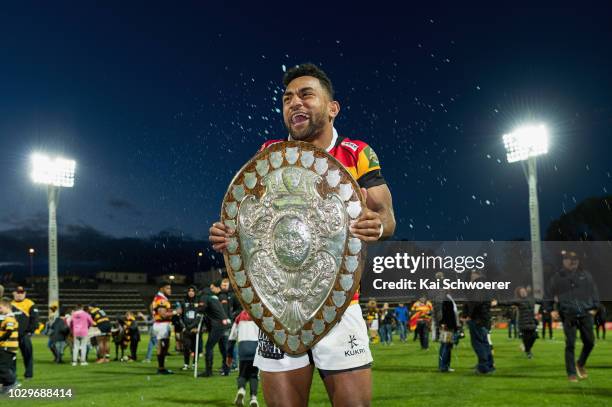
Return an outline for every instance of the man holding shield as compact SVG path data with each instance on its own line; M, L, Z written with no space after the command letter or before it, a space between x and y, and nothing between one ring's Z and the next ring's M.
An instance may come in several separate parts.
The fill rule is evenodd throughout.
M340 104L335 100L331 82L325 73L313 64L303 64L287 70L283 80L285 91L283 97L283 119L291 140L308 142L326 151L340 161L358 183L367 206L350 226L350 233L363 241L368 242L390 237L394 233L395 225L391 194L381 173L378 158L369 145L361 141L340 137L333 124L340 111ZM333 406L369 406L371 398L371 356L367 331L358 302L359 297L357 292L349 306L336 325L306 353L298 356L289 355L278 349L268 337L261 333L254 364L260 369L263 382L264 397L268 406L307 406L314 368L318 368ZM215 250L222 252L226 249L235 231L218 222L211 225L209 238ZM262 145L262 150L275 143L284 140L271 140Z

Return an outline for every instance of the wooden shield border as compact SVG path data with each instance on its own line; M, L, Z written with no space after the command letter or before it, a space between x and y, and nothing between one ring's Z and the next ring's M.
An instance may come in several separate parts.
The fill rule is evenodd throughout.
M294 165L304 167L300 160L302 151L312 151L315 158L327 157L328 167L321 175L324 181L329 170L339 170L340 180L337 185L350 183L352 187L351 197L343 201L346 209L349 202L356 202L360 204L359 213L365 209L365 202L357 182L346 168L335 158L326 152L310 143L297 141L286 141L272 144L257 154L241 168L231 182L225 195L221 208L221 222L237 231L230 250L224 251L225 264L232 286L245 310L250 314L253 320L278 348L291 355L299 355L308 351L334 327L350 304L359 286L365 261L365 243L361 242L360 250L355 254L351 253L348 244L350 238L354 238L348 229L341 264L333 287L326 299L313 318L303 325L298 335L289 335L282 325L261 300L245 270L241 252L236 209L232 216L226 212L226 205L235 201L238 208L240 204L235 197L234 191L240 197L241 188L244 188L244 196L255 195L259 200L266 188L258 182L253 188L248 188L245 182L245 172L256 172L257 161L265 160L269 162L270 155L275 152L282 152L282 166L290 166L285 154L287 148L297 147L299 154ZM344 302L338 308L333 300L334 291L342 291L347 294ZM353 283L349 290L344 290L340 282L343 275L352 275ZM232 269L230 256L240 255L241 265L237 270ZM273 317L274 326L271 330L264 328L263 317ZM333 320L327 321L323 312L330 309L334 307L335 313ZM358 265L351 273L347 267L347 260L352 256L350 269L354 267L355 257ZM297 347L295 341L299 335L299 339ZM314 169L314 163L307 168ZM355 219L346 213L350 220ZM244 296L245 288L249 294ZM320 192L322 186L317 186ZM308 340L305 345L304 339Z

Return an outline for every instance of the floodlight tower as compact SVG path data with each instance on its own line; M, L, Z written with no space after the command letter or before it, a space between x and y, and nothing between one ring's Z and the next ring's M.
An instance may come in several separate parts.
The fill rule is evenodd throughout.
M520 161L527 179L529 191L529 207L531 238L532 260L532 282L534 298L540 300L543 298L543 276L539 214L539 209L537 193L537 156L548 153L549 135L546 125L540 124L538 125L530 125L521 127L512 132L503 136L503 140L507 154L507 161L510 163Z
M58 265L57 252L57 225L56 214L59 197L60 187L73 187L76 164L74 160L70 160L59 157L52 158L43 154L36 153L31 156L32 170L31 174L33 182L47 185L47 191L49 215L48 247L49 251L48 307L55 305L59 311Z

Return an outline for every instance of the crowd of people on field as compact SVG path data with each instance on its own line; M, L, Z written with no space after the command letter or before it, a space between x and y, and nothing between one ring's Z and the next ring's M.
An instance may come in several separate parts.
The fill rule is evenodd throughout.
M161 375L174 374L165 365L172 336L175 340L175 350L183 355L183 369L200 378L213 376L213 360L216 346L221 357L220 375L227 376L233 370L239 370L237 401L247 400L246 387L249 382L252 407L257 405L258 369L253 364L258 342L259 329L242 307L227 278L212 282L202 289L192 285L186 289L183 300L173 303L169 299L173 289L169 282L162 282L150 305L150 314L129 311L112 319L98 304L77 305L66 310L51 306L48 320L42 329L35 303L28 298L24 286L18 286L12 291L13 299L3 298L4 287L0 286L0 378L4 391L17 385L17 353L23 360L25 381L33 377L34 363L31 336L39 332L48 336L47 346L55 363L63 364L67 348L72 366L86 366L89 359L99 364L110 362L112 342L115 361L132 362L137 361L141 332L148 332L149 341L143 363L150 363L155 349L157 358L157 373ZM423 350L430 349L430 339L439 343L438 366L440 372L452 372L451 351L465 335L466 327L477 359L476 374L490 374L495 372L491 334L492 324L491 307L502 307L502 319L507 323L508 337L522 339L521 349L528 359L532 359L534 346L537 338L553 340L553 323L560 321L564 331L566 372L571 382L587 377L586 361L595 344L595 337L605 339L606 308L600 304L596 287L589 273L580 268L578 256L573 252L563 252L563 266L547 284L547 300L535 303L529 286L516 288L514 300L501 302L487 295L458 304L450 291L423 295L409 305L401 303L392 308L385 302L380 307L375 299L370 299L364 312L371 342L391 347L395 333L403 344L408 342L410 332ZM583 348L577 360L574 353L577 330L583 343ZM472 270L471 281L485 280L484 271ZM203 369L199 372L195 366L203 355Z
M500 302L489 295L464 301L460 308L450 291L432 293L430 299L423 295L409 306L399 302L393 309L385 302L380 307L375 299L369 300L365 314L371 342L388 346L393 344L393 333L397 334L401 343L407 342L408 332L414 332L413 341L419 340L421 349L429 349L430 338L439 343L438 367L441 372L451 372L451 351L465 335L464 328L468 328L472 347L477 357L476 374L490 374L496 371L493 355L493 346L490 333L492 328L492 307L502 308L502 317L507 325L509 338L520 338L522 342L520 347L527 359L532 359L534 344L538 338L553 340L553 323L559 320L563 328L566 343L565 362L568 379L573 382L588 376L585 365L595 343L594 335L605 340L607 315L605 306L599 301L598 290L589 273L581 268L578 255L571 251L562 251L563 265L560 271L554 274L547 285L546 300L536 303L529 286L516 286L514 300ZM583 348L577 360L574 353L577 330L583 343ZM471 273L471 281L486 280L485 272L474 269Z

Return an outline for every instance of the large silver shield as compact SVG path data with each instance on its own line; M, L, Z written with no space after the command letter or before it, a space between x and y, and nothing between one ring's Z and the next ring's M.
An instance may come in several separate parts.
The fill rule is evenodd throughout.
M358 184L347 169L331 155L309 143L289 141L273 144L259 153L246 164L233 179L224 198L221 214L222 222L237 231L225 254L225 262L231 282L243 306L266 335L281 349L290 354L302 354L312 347L335 325L349 305L358 287L365 258L365 251L361 241L349 233L350 222L358 218L364 205Z

